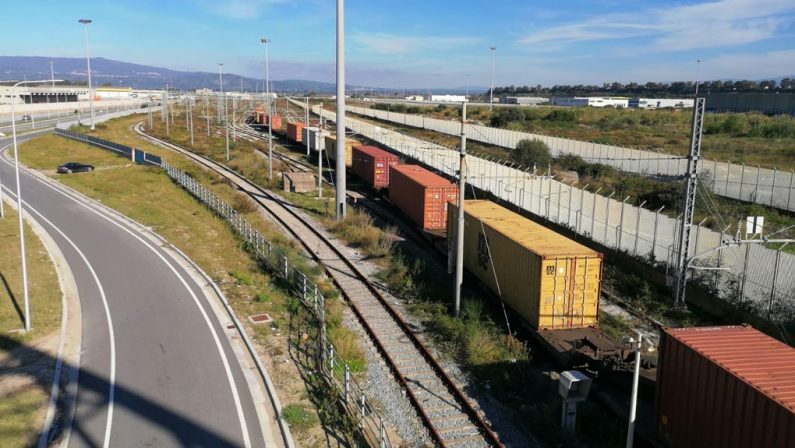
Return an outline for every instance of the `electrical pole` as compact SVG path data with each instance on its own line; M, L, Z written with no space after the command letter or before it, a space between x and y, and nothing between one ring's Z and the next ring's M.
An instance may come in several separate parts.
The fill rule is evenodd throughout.
M457 317L460 311L461 295L461 291L463 279L464 224L465 222L464 210L466 185L466 135L465 131L466 121L466 102L462 102L461 127L461 139L459 171L459 194L457 218L455 270L455 296L454 313Z
M322 198L322 184L323 178L322 174L323 166L323 149L325 149L325 142L321 146L319 142L317 143L318 149L318 199ZM318 131L317 138L319 139L321 135L322 131L322 111L323 105L321 101L320 106L321 112L318 127Z
M346 212L346 176L345 153L346 149L345 128L345 58L344 45L345 41L344 36L344 0L337 0L336 17L336 130L337 136L336 159L336 219L341 220L345 218Z
M309 124L309 97L307 96L305 100L306 108L305 106L305 110L306 136L307 134L306 143L306 153L308 157L310 155L310 151Z
M626 442L626 448L632 448L634 443L634 432L636 416L637 401L639 376L641 360L642 338L643 340L642 333L638 332L638 340L633 342L630 338L631 342L636 344L635 363L633 376L633 380L628 427Z
M700 80L700 65L702 61L701 59L697 59L697 72L695 90L695 95L693 95L697 98L698 97L698 93Z
M684 206L682 216L681 227L679 231L676 271L674 282L675 294L674 307L679 308L685 308L686 279L689 267L690 240L696 201L696 193L701 146L701 141L705 107L705 98L696 98L693 113L690 148L688 156L687 172L685 176L686 185L683 202Z
M226 151L226 160L228 161L230 160L229 137L229 125L226 114L226 94L223 95L224 109L224 123L225 127Z
M190 126L191 146L194 146L194 129L192 111L192 99L188 97L187 103L189 119Z
M272 104L272 100L270 96L269 79L269 60L268 47L271 42L271 40L267 38L262 38L261 41L265 46L265 103L266 101L265 112L268 122L268 147L269 169L269 180L272 180L272 167L273 163L272 152L272 134L273 114L271 108Z
M90 128L92 131L95 130L94 113L95 115L94 108L92 82L91 73L90 58L88 40L88 24L92 23L92 20L88 19L80 19L78 22L84 24L84 33L86 53L87 63L88 81L90 108L91 123ZM79 102L78 107L79 109Z
M490 96L489 110L491 111L493 107L493 94L494 86L495 64L495 52L498 47L490 47L491 51L492 61L491 79Z
M223 71L223 63L218 63L219 69L219 90L218 103L217 122L220 126L221 121L222 107L222 101L226 98L223 98L223 79L222 75Z

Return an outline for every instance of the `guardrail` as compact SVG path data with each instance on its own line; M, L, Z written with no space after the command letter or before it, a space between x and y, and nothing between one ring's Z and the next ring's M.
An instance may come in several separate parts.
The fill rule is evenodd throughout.
M466 124L467 139L510 149L515 148L519 141L527 139L542 141L548 145L554 158L564 154L576 155L591 163L599 163L609 165L623 171L646 175L677 176L685 175L687 163L686 157L655 151L643 150L509 130L482 125ZM699 169L702 173L702 181L717 195L791 211L795 211L795 172L752 167L713 160L701 159ZM417 115L351 106L347 106L346 110L353 113L416 128L429 130L449 135L460 136L461 127L459 122L439 119Z
M386 448L393 446L386 435L384 419L376 409L360 384L352 378L349 364L337 355L333 345L326 337L324 304L325 300L316 283L311 280L308 275L299 268L291 265L284 249L274 245L244 219L240 215L234 208L186 173L163 161L162 166L166 173L177 183L227 222L241 239L246 243L245 248L274 275L283 280L291 296L299 299L303 305L312 315L316 321L319 338L317 342L318 356L315 367L321 375L317 376L333 389L339 404L356 424L356 429L360 436L371 446ZM306 263L313 263L307 259Z
M327 338L324 307L325 300L318 286L301 268L291 264L284 248L273 244L245 220L236 209L189 175L152 154L104 139L66 130L56 129L55 134L115 152L138 162L161 167L170 178L224 220L245 243L244 248L275 276L283 280L289 294L298 299L314 318L318 333L316 363L317 375L329 389L328 393L334 398L354 423L353 427L360 437L370 446L382 448L391 448L392 444L386 433L386 422L380 413L373 405L374 401L366 394L364 388L352 377L349 364L336 353L333 345ZM303 256L302 260L311 265L313 261Z

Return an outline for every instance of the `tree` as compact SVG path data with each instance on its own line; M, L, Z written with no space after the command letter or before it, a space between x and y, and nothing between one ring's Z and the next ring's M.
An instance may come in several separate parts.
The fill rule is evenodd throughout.
M525 139L518 142L517 146L511 152L511 158L518 163L528 167L534 165L541 167L547 166L552 160L549 147L542 141L535 139Z

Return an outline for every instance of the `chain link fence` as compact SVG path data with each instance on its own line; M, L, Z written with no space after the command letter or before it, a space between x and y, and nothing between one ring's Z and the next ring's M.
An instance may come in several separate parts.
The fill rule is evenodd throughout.
M686 174L687 158L680 156L657 152L575 140L509 130L480 125L466 124L466 138L483 143L513 149L521 140L530 139L540 140L547 144L554 158L566 153L576 155L591 163L599 163L611 166L623 171L645 175L680 176ZM795 211L795 174L791 171L782 171L702 159L699 168L704 175L705 183L718 195L791 211ZM458 136L461 131L461 123L417 115L351 106L347 106L346 111L407 126Z
M244 248L273 275L277 277L290 296L299 299L304 308L309 312L315 323L318 337L316 342L318 357L315 361L318 377L326 387L327 394L335 399L353 423L352 427L360 438L369 446L391 448L392 444L386 432L386 422L374 405L375 401L368 396L361 384L351 377L350 365L335 352L333 344L328 340L325 321L325 299L318 285L307 272L312 269L303 268L290 261L290 257L286 249L273 244L241 216L236 209L191 176L157 157L157 164L152 161L153 154L146 154L147 163L160 166L170 178L224 220L244 242ZM104 139L70 131L56 130L56 134L106 149L128 157L139 150ZM312 260L302 257L299 264L314 266Z
M674 266L678 220L667 216L660 210L650 210L634 205L631 197L620 198L606 192L580 189L546 176L470 155L467 159L467 182L470 187L493 194L497 198L564 227L605 246L667 269ZM760 244L730 247L716 250L731 235L699 225L695 227L690 256L704 254L698 261L698 269L691 271L691 277L716 295L761 317L776 320L791 316L795 294L795 255ZM453 178L458 176L459 152L448 148L348 117L345 124L350 130ZM322 111L324 116L333 121L337 115L329 111ZM314 113L321 113L320 108L314 108Z

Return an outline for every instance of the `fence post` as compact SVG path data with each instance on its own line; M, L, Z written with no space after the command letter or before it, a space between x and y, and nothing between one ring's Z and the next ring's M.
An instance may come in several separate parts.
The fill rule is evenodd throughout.
M777 169L774 165L774 172L772 184L771 189L771 193L770 197L769 206L772 206L773 202L773 198L775 190L776 185L777 173Z
M742 200L742 192L744 184L744 178L745 166L744 161L741 165L742 167L740 183L740 187L738 197L738 199Z
M595 213L597 197L598 189L597 192L593 194L592 195L592 213L591 218L592 222L590 234L589 236L593 239L595 228L595 224L596 218Z
M730 161L727 161L727 170L725 186L724 193L727 197L728 195L728 190L729 180L731 173L731 169L732 165Z
M306 275L302 272L302 297L304 302L306 302L307 297L307 279Z
M646 201L643 201L636 209L636 225L635 230L636 228L635 236L633 252L633 255L637 256L638 254L637 250L639 235L640 220L643 209L642 207L645 205Z
M285 280L288 280L289 278L288 265L288 261L286 256L282 256L283 264L284 262L283 271Z
M379 448L386 448L386 439L385 428L383 419L380 419L380 439Z
M791 200L793 185L793 181L795 178L795 171L794 173L792 169L791 171L790 178L789 190L788 191L787 210L791 210L790 206L791 204Z
M361 424L364 425L364 420L366 416L366 396L362 393L361 400Z
M773 315L772 317L773 308L775 297L776 285L778 274L780 258L783 246L776 251L776 260L774 266L772 283L770 297L768 307L768 319L772 321Z
M759 165L757 167L757 171L755 187L754 193L753 202L757 202L759 199L758 193L759 187L759 182L761 173L761 169Z
M333 378L334 374L334 357L335 355L334 350L334 346L331 344L329 344L329 352L328 356L329 360L329 369L331 373L331 377Z
M348 403L348 400L350 388L350 370L348 365L346 362L344 370L344 395L343 399L346 404Z
M659 216L660 212L664 209L665 206L661 206L655 213L655 221L654 225L653 238L650 255L650 259L655 257L656 244L657 240L657 235Z
M749 256L750 248L751 244L746 244L746 251L744 259L741 282L739 286L740 286L740 296L739 298L740 302L744 302L745 294L745 288L747 277L748 260Z

